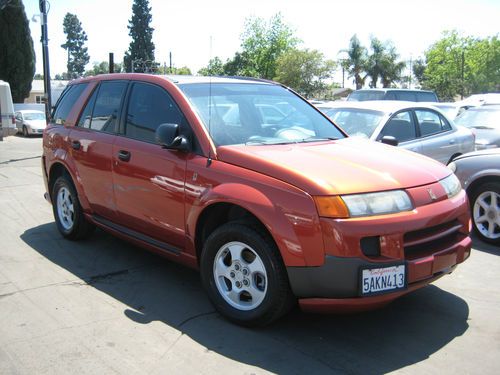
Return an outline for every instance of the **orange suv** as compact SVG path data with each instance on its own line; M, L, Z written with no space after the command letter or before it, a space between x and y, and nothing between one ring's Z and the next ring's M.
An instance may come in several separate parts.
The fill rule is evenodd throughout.
M170 259L200 270L202 282L213 304L228 319L243 325L265 325L282 316L297 300L302 309L324 312L366 309L381 306L450 272L470 255L470 221L466 196L454 174L439 163L420 155L386 145L347 137L344 132L305 100L289 89L273 82L239 78L173 77L132 74L112 74L72 81L59 99L44 134L42 163L48 201L52 203L56 225L63 236L71 240L84 239L97 226Z

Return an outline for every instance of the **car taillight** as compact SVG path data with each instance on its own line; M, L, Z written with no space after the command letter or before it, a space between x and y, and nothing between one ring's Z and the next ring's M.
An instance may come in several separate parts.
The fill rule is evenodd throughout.
M12 124L15 125L16 124L15 119L15 117L13 116L11 117L12 121Z

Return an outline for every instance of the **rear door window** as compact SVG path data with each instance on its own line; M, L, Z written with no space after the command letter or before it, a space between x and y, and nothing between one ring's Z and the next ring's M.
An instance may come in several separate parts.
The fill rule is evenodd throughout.
M116 131L117 120L123 97L128 83L124 81L109 81L107 82L102 82L98 90L93 109L89 126L92 129L103 132L112 133ZM92 100L91 99L87 105L91 104Z
M445 118L436 112L429 110L422 109L420 110L414 110L418 122L418 126L420 133L421 137L424 137L443 132L451 130L451 126Z
M73 85L66 89L58 102L54 111L53 117L53 121L57 124L64 125L71 110L87 86L89 84L87 83Z

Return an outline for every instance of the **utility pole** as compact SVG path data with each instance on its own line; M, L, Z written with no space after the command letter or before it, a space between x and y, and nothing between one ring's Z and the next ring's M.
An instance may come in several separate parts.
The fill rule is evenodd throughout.
M41 14L41 33L42 53L44 76L44 90L46 94L45 102L45 106L46 118L48 122L50 119L50 114L52 106L51 89L50 69L49 62L48 39L47 20L47 13L46 0L39 0L39 7Z
M172 74L172 52L169 52L169 73Z

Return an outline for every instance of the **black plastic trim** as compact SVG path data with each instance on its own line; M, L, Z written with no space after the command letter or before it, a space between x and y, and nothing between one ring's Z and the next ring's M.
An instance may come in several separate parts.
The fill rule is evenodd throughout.
M357 258L348 258L329 256L325 256L325 262L322 266L314 267L287 267L290 285L295 295L299 298L355 298L359 296L360 273L362 269L387 267L404 264L404 261L382 263L370 262ZM390 293L393 291L387 291L386 293ZM407 268L405 274L407 273Z
M94 221L104 226L124 234L130 237L161 249L173 254L178 255L182 252L180 249L158 240L123 226L110 221L102 217L97 215L93 215L92 218Z

